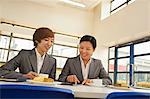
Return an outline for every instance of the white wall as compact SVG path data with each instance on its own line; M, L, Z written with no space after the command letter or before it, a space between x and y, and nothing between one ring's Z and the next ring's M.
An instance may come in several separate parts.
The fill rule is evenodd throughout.
M80 10L78 9L68 7L60 6L54 7L56 6L49 7L51 6L47 6L31 3L33 2L28 2L25 0L0 0L1 14L1 18L14 21L16 23L32 26L38 27L42 26L46 26L52 28L55 32L59 32L68 34L79 35L83 35L83 33L89 34L93 32L93 12L91 11Z
M0 16L2 16L1 13L2 10L2 6L0 6ZM1 5L1 4L0 3L0 5Z
M103 37L104 36L99 36L97 35L102 33L100 32L96 32L99 30L96 30L102 27L99 27L98 23L99 24L100 24L101 14L100 15L101 9L101 5L100 5L96 7L94 11L94 30L95 28L94 33L95 38L96 36L97 42L97 47L93 55L93 57L94 57L101 60L104 67L107 72L108 68L108 48L106 46L102 45L101 40Z
M108 70L108 48L104 46L99 46L99 43L98 46L93 54L93 57L97 59L100 59L102 63L102 64L106 71Z
M135 2L128 6L118 12L114 14L102 21L99 20L101 19L96 18L95 21L96 21L94 26L95 30L94 28L97 37L100 37L99 41L100 41L102 45L113 45L124 42L129 41L138 37L145 36L143 35L148 35L149 30L148 27L149 22L150 18L149 14L150 12L149 6L148 4L150 1L148 0L136 0ZM97 11L96 13L98 13Z
M150 1L146 4L148 4L148 12L149 10L148 16L150 17ZM150 19L149 17L148 20L148 24L149 22L148 27L149 30L148 31L150 31ZM149 33L150 33L150 32L149 32Z
M95 8L94 15L94 33L98 40L98 46L97 51L96 53L97 57L101 57L102 60L103 58L103 63L106 64L107 64L108 54L107 56L108 50L107 52L108 48L106 47L126 42L139 38L140 38L147 35L150 35L150 0L136 0L135 2L128 6L116 13L101 21L100 19L101 5L101 4ZM98 56L99 55L101 56ZM104 60L105 59L107 60ZM107 69L107 66L106 67Z

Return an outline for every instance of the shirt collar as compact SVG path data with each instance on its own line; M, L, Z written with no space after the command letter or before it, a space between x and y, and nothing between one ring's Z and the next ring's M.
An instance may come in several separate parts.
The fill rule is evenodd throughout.
M38 51L36 47L35 50L37 57L39 57L43 59L44 59L45 56L45 52L43 56L41 56L41 55Z
M90 59L86 65L90 64L92 60L92 58L90 58ZM82 59L81 54L80 57L81 63L85 64L84 63Z

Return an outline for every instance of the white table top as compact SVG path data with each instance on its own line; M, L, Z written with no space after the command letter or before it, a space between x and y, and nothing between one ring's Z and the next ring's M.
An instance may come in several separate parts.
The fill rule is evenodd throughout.
M59 82L56 82L52 84L46 83L39 83L23 82L4 82L0 81L0 84L20 84L31 85L35 85L40 86L38 85L43 86L48 86L60 88L69 89L73 91L74 92L74 96L76 97L83 98L105 98L109 93L114 92L124 92L128 91L143 92L149 92L150 94L150 90L136 89L132 88L123 90L124 89L120 89L108 88L103 86L99 87L92 86L80 85L72 85L74 86L68 85L59 85Z

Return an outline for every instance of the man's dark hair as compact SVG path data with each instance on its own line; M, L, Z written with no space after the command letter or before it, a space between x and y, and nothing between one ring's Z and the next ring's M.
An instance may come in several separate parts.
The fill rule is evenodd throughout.
M89 41L92 45L93 49L97 48L95 47L97 46L95 37L89 35L85 35L80 39L80 43L84 41Z
M39 42L40 43L42 39L47 38L49 37L54 38L54 32L50 29L45 27L41 27L41 28L36 29L35 33L33 34L33 38L34 46L37 47L37 43Z

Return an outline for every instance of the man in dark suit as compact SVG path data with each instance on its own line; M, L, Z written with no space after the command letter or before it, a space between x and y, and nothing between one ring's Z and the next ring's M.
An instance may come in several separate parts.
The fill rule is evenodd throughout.
M70 58L67 60L65 65L59 77L59 81L65 82L78 83L87 84L92 83L92 79L101 79L103 80L103 84L108 85L108 84L112 84L112 82L110 78L106 72L103 66L102 65L101 61L97 59L91 58L92 55L95 50L96 46L96 40L93 36L87 35L86 35L82 37L80 41L80 45L79 49L80 55L76 57L72 58Z
M0 77L7 78L25 78L32 79L39 75L40 73L49 75L50 78L55 79L56 69L56 59L47 54L47 52L52 45L54 41L54 32L48 28L42 27L43 28L38 28L33 35L33 40L35 48L31 50L21 50L17 56L16 56L1 67L0 68ZM17 72L15 71L18 67L20 72Z

